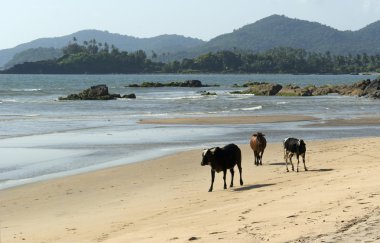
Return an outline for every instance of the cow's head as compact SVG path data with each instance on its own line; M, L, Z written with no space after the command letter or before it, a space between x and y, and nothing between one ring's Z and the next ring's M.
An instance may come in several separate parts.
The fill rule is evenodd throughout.
M202 154L202 158L201 165L203 166L207 165L211 165L211 162L215 161L214 160L214 158L215 148L212 148L208 149L204 149L203 153Z

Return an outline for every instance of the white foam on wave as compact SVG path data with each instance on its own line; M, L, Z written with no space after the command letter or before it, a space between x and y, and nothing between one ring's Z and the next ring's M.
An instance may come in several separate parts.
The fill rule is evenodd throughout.
M31 88L27 89L11 89L11 91L16 92L33 92L40 91L43 89L37 88Z
M281 102L277 102L277 106L278 105L288 104L290 102L283 101Z
M0 101L3 101L1 102L10 103L15 103L20 102L15 99L4 99Z
M262 106L257 106L253 107L241 108L234 108L233 111L244 110L242 111L246 111L261 110L262 108Z

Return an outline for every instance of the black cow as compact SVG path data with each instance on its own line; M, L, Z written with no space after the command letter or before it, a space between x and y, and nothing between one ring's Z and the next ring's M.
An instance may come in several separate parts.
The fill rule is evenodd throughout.
M305 171L307 171L306 165L305 163L306 145L304 141L305 140L294 138L288 138L283 141L284 149L284 157L286 165L287 172L289 172L288 167L288 161L287 163L288 157L292 166L292 170L294 171L294 167L292 162L292 158L295 153L298 161L297 166L297 172L299 172L299 156L301 155L302 157Z
M240 185L243 185L242 175L241 158L241 151L237 145L233 144L229 144L222 148L217 147L208 149L205 149L202 155L202 159L201 166L210 165L211 167L211 185L209 189L210 193L213 189L213 185L215 177L215 172L219 173L219 172L223 171L224 189L227 189L226 180L226 172L229 168L231 175L231 182L230 187L233 187L234 171L234 166L237 165L239 170L240 176Z

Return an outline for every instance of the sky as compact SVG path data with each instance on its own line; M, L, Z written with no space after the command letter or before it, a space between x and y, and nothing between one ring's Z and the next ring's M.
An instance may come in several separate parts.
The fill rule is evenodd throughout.
M288 17L317 22L327 25L340 30L357 30L380 19L380 0L105 0L0 0L0 49L5 49L40 38L62 36L66 35L85 29L91 29L106 30L112 33L116 33L138 37L152 37L164 34L177 34L201 39L206 41L221 34L228 33L245 25L274 14L284 15Z

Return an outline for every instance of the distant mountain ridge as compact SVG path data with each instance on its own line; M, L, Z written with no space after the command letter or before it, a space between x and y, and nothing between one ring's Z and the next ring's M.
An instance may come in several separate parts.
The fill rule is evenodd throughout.
M271 15L252 24L246 25L230 33L223 34L214 38L207 42L193 38L174 35L163 35L151 38L139 38L115 34L111 34L105 31L87 30L77 32L68 36L53 38L44 38L20 45L12 49L0 50L0 68L17 53L29 48L48 47L60 48L72 41L73 37L77 37L78 43L95 38L99 42L106 42L114 45L120 49L130 51L134 51L140 49L147 51L148 56L152 50L159 55L157 60L164 61L180 60L184 58L193 58L202 54L224 50L233 50L255 52L262 52L277 47L290 47L298 49L304 49L308 52L315 52L324 53L329 51L331 54L346 55L350 54L354 55L366 53L370 55L380 54L380 21L375 22L357 31L341 31L319 23L290 18L282 15Z
M203 44L204 41L194 38L186 37L178 35L162 35L150 38L139 38L130 36L111 33L106 31L92 30L82 30L66 36L47 38L41 38L27 43L21 44L13 48L0 50L0 68L8 62L18 53L31 49L36 49L41 47L46 48L52 48L59 49L72 42L74 37L76 38L78 43L82 44L84 41L88 41L94 39L98 42L102 43L107 42L110 46L113 45L122 50L130 51L143 50L148 53L153 51L159 54L167 52L175 52L180 51Z
M289 47L299 49L304 49L309 52L315 52L324 53L328 51L333 54L345 55L352 54L352 55L365 53L370 54L380 54L380 21L375 22L357 31L341 31L319 23L296 19L289 18L282 15L272 15L256 22L245 26L232 32L215 37L200 47L191 49L188 53L196 52L198 54L223 50L232 50L236 49L245 50L256 52L266 51L275 47Z

